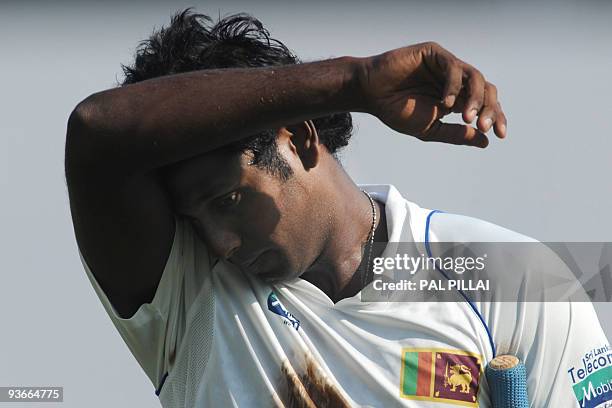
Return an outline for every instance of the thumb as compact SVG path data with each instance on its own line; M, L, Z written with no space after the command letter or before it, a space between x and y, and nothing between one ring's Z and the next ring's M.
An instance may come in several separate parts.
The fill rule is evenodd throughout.
M487 136L475 128L467 125L444 123L437 119L423 135L422 140L427 141L431 141L459 145L467 145L482 148L486 148L489 143Z

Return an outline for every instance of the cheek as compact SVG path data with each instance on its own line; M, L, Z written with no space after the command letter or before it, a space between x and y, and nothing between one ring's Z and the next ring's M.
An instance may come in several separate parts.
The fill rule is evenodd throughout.
M275 244L282 248L283 251L292 274L298 272L303 273L307 267L311 265L319 254L317 251L317 243L316 236L309 223L303 223L299 216L285 222L281 222L275 238Z
M305 236L309 235L309 225L303 223L303 218L300 213L300 209L284 205L279 208L279 218L274 231L273 234L274 239L290 250L294 251L299 250L301 245L304 241Z
M283 241L286 240L285 236L291 234L294 226L295 218L294 209L290 204L286 202L288 192L286 193L278 184L276 180L268 181L263 177L259 177L255 183L252 179L241 203L240 216L239 224L248 231L248 235L262 239L269 237Z
M245 200L241 214L237 221L240 229L243 229L245 236L248 236L255 240L263 240L267 237L271 237L278 233L278 229L282 229L281 223L282 219L280 212L272 203L270 199L259 197L259 199L253 199Z
M295 175L291 179L284 182L262 170L251 168L245 171L245 182L249 187L248 199L243 203L244 218L240 221L242 226L249 230L248 234L253 242L261 245L265 242L283 251L289 259L302 259L306 247L310 246L308 242L312 234L309 219L308 196L307 192Z

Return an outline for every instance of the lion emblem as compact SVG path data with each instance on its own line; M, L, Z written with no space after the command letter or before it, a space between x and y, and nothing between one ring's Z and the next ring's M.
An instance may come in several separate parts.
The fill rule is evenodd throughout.
M450 387L451 392L456 392L458 386L459 388L459 392L466 394L470 393L470 384L472 381L472 375L470 369L465 365L461 364L451 365L450 368L447 362L446 367L444 380L444 387ZM450 370L450 376L448 375Z

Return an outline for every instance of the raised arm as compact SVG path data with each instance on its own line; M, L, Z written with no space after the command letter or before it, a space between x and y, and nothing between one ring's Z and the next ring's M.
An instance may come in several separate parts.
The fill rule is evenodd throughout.
M488 142L484 133L493 126L499 137L505 136L505 119L498 103L495 88L475 69L433 42L398 49L368 58L345 57L317 62L277 67L207 70L161 77L91 95L76 107L69 119L66 146L66 173L75 230L80 249L103 289L122 316L131 316L141 304L152 299L168 256L174 232L174 222L170 203L156 177L156 171L162 167L212 150L265 129L273 129L336 112L355 111L372 113L395 130L426 140L485 147ZM444 124L438 120L451 111L463 112L464 121L470 122L479 114L478 129L466 125Z
M123 174L143 173L214 149L265 129L272 129L335 112L357 110L363 102L360 96L357 71L360 59L344 57L331 60L305 64L274 67L204 70L157 78L93 94L78 105L71 115L68 133L68 148L82 161L90 164L104 157L113 159L113 166Z

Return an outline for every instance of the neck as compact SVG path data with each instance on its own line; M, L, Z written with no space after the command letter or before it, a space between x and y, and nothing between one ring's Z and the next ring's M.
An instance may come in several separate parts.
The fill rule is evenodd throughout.
M333 183L333 191L329 191L330 201L326 200L326 204L333 203L327 212L330 216L328 229L320 255L307 271L301 276L322 290L335 303L344 298L353 296L361 290L363 285L362 274L365 270L368 256L368 248L364 251L364 244L370 244L368 239L372 226L372 207L369 199L350 179L342 169L341 175L344 180L340 183ZM385 210L384 204L374 200L377 215L374 230L374 242L387 242L387 234ZM372 250L371 258L379 256L382 248Z

